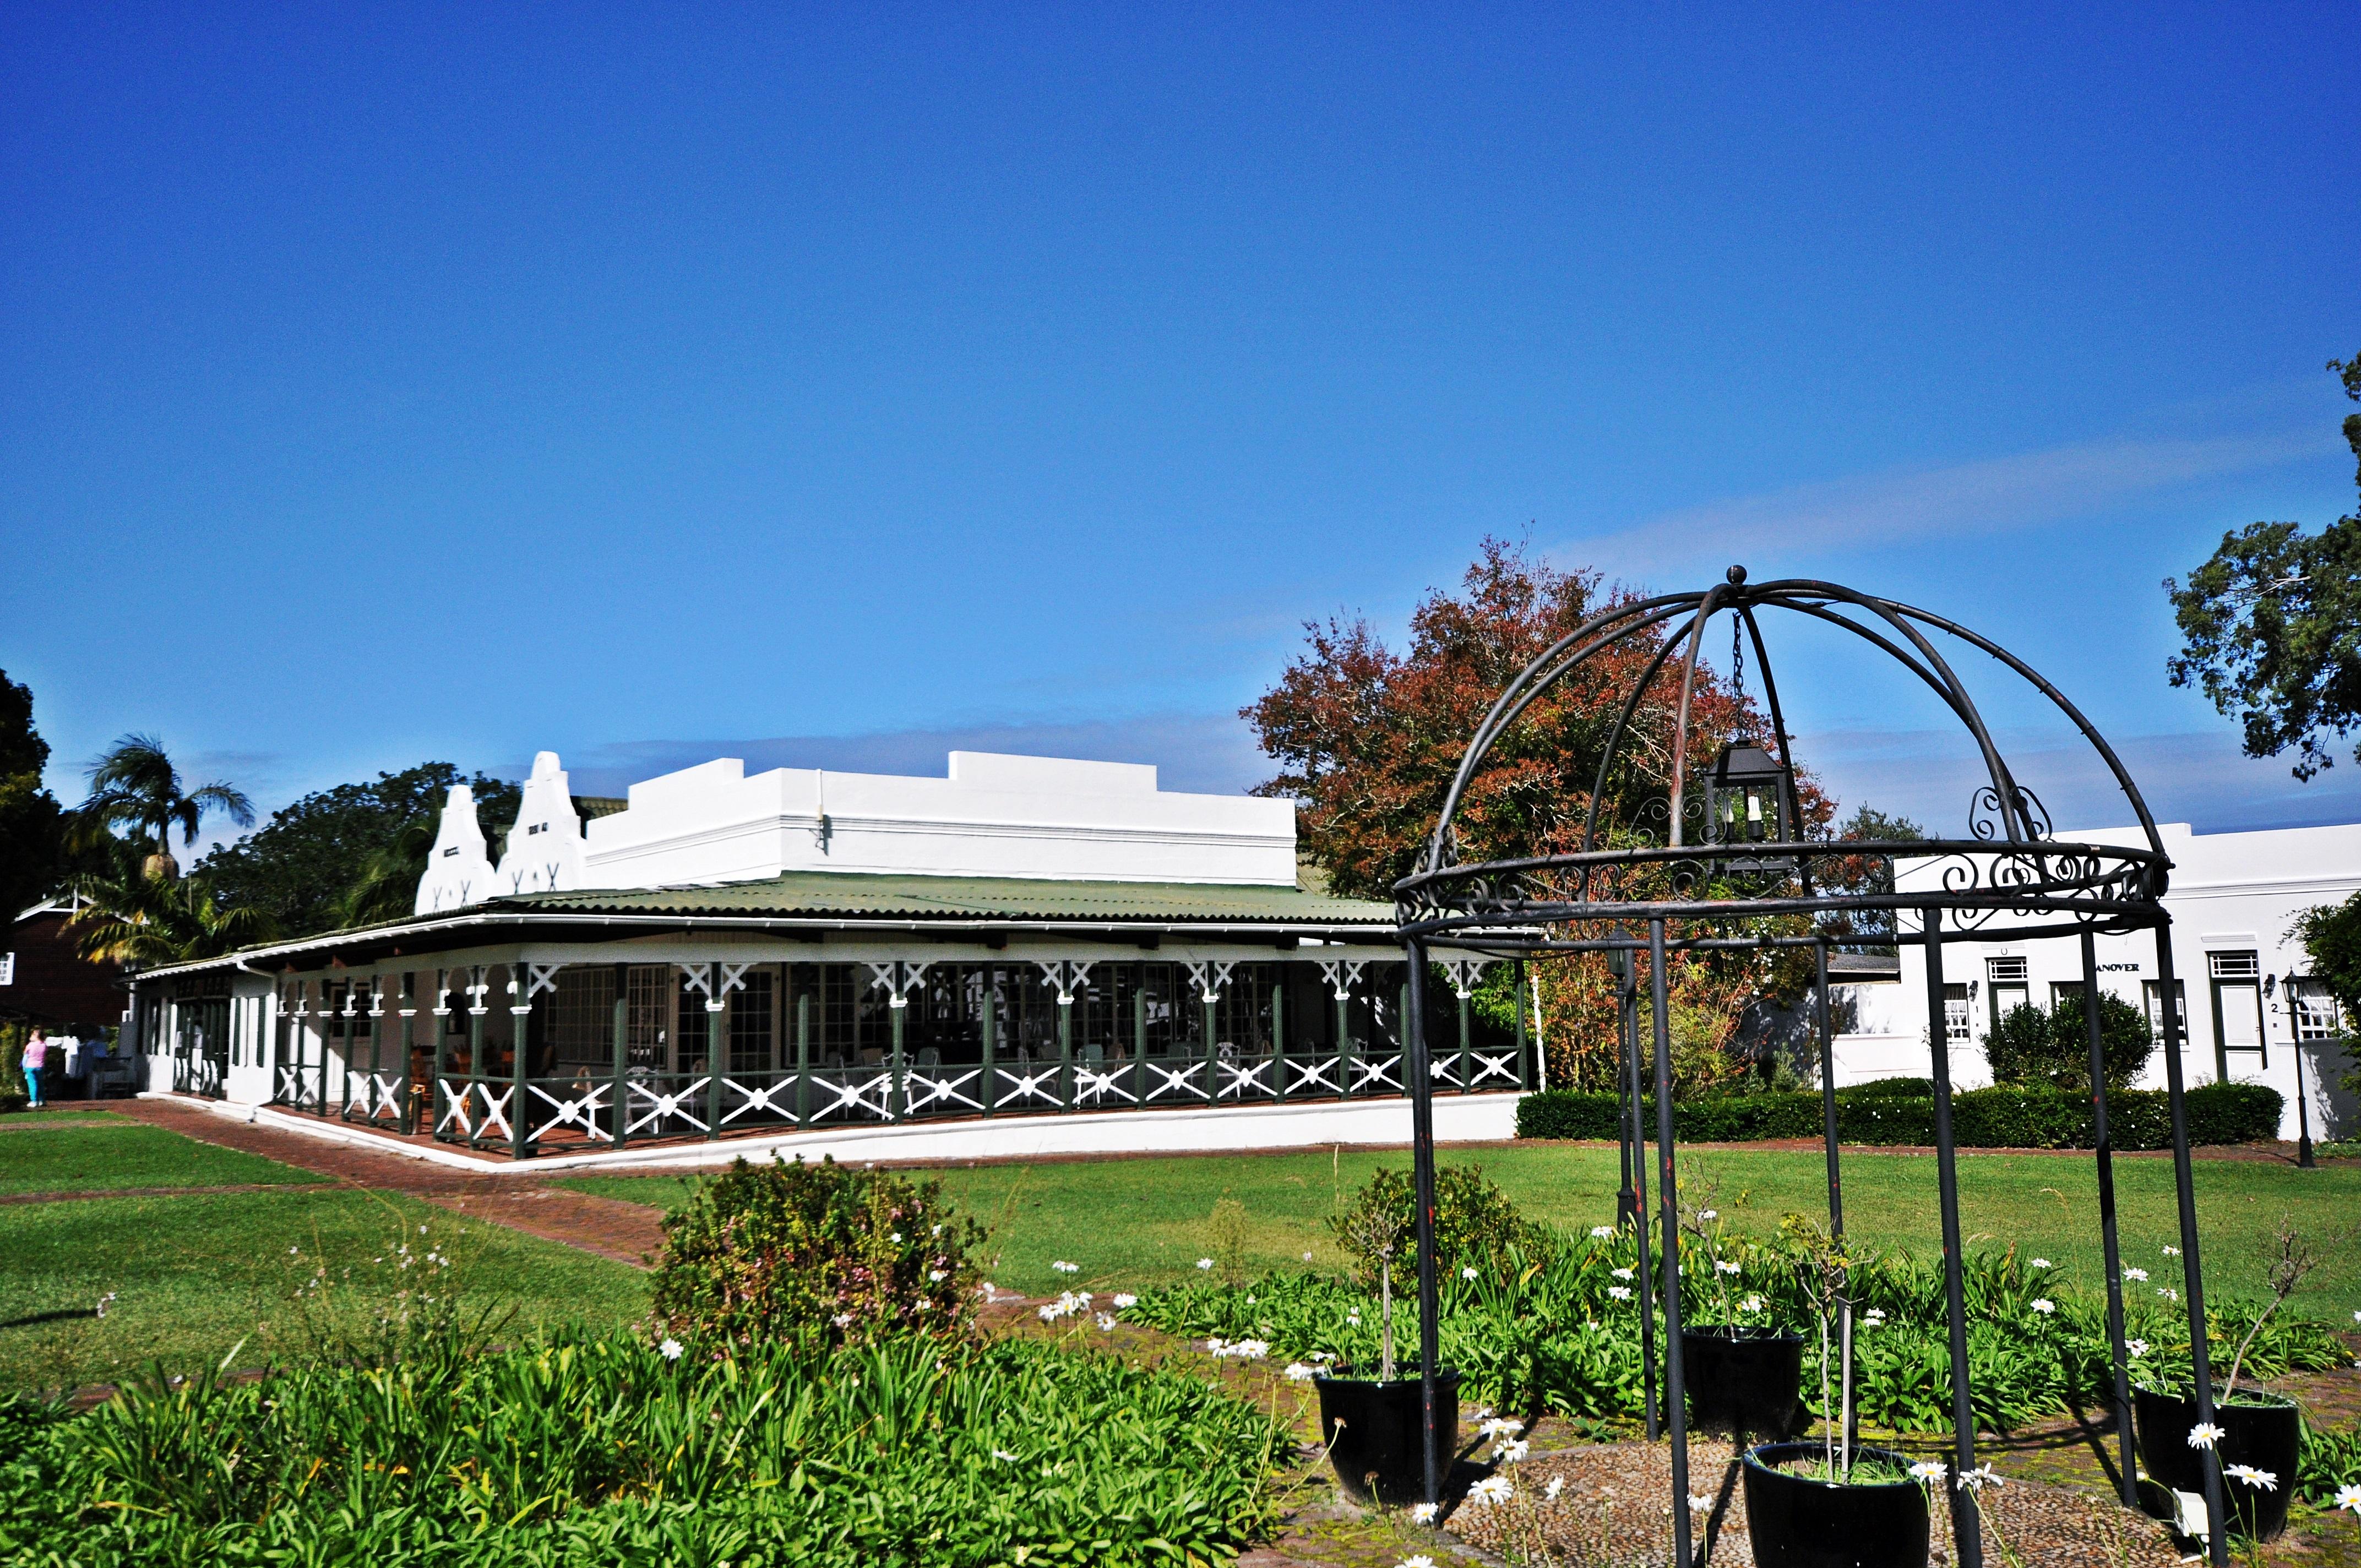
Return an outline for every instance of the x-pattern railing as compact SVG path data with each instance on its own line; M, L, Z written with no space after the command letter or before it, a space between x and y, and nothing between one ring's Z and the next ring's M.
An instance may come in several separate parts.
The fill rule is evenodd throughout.
M939 1108L945 1111L955 1105L980 1112L983 1108L981 1100L961 1091L972 1084L981 1090L982 1067L962 1069L944 1068L911 1071L906 1075L906 1113L915 1116Z
M627 1135L635 1137L675 1120L700 1133L708 1131L710 1124L697 1113L706 1107L709 1078L701 1075L685 1087L667 1092L637 1081L629 1081L626 1112Z
M533 1102L550 1107L551 1115L531 1129L535 1136L544 1136L568 1126L578 1127L587 1138L595 1142L612 1142L613 1133L599 1124L599 1113L609 1109L610 1083L585 1080L570 1086L570 1091L553 1093L538 1082L527 1084Z

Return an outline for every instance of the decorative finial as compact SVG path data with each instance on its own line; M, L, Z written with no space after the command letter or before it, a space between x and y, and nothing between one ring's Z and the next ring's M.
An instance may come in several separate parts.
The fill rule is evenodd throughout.
M1743 586L1747 577L1747 569L1741 565L1732 565L1728 569L1726 576L1727 581L1733 587Z

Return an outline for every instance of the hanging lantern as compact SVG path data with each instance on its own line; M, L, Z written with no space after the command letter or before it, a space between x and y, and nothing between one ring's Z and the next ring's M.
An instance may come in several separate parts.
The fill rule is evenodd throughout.
M1712 842L1730 845L1789 841L1791 826L1787 820L1788 773L1773 755L1752 739L1741 739L1724 743L1708 780L1708 802Z

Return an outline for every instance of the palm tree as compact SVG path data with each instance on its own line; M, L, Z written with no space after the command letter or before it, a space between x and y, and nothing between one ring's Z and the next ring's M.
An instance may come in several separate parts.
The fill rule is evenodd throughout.
M97 839L122 829L155 846L142 865L147 878L166 882L178 878L180 868L169 850L170 830L176 825L181 829L184 848L194 843L203 817L217 810L240 828L250 827L256 817L247 795L225 783L214 782L184 794L181 776L156 736L126 733L89 768L93 792L77 812L72 833L78 846L87 848Z
M408 819L396 832L390 844L372 850L363 863L358 878L341 902L337 912L346 927L353 927L402 918L412 913L417 888L426 872L439 827L439 816L423 815Z
M270 939L277 932L268 914L251 907L219 908L203 878L181 881L145 874L118 880L93 879L78 889L84 904L69 917L68 926L79 928L78 952L82 959L143 968L214 958Z

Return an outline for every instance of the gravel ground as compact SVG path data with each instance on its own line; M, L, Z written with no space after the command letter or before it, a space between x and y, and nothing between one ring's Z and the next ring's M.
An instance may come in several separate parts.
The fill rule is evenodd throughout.
M1472 1544L1511 1560L1602 1568L1660 1568L1670 1559L1670 1453L1668 1445L1629 1442L1569 1450L1509 1469L1517 1494L1504 1504L1465 1503L1448 1520L1448 1529ZM1994 1565L2012 1561L2025 1568L2176 1568L2182 1558L2158 1525L2108 1500L2036 1482L2015 1480L1982 1491L1986 1560ZM1700 1441L1690 1445L1691 1492L1715 1497L1712 1521L1714 1568L1753 1568L1741 1484L1732 1471L1730 1445ZM1937 1499L1931 1521L1931 1563L1950 1563L1950 1522L1946 1500ZM1545 1500L1553 1478L1565 1482L1556 1501Z

